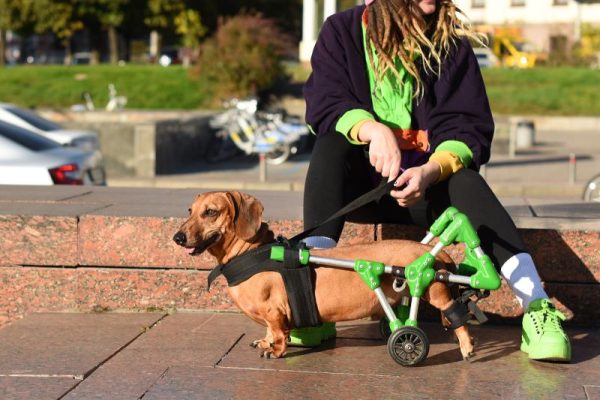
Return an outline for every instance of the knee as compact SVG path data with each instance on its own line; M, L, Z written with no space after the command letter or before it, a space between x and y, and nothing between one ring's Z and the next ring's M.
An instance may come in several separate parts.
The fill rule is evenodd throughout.
M463 168L454 174L450 177L448 182L450 190L457 190L466 191L478 188L489 187L487 183L483 177L477 172L471 169Z

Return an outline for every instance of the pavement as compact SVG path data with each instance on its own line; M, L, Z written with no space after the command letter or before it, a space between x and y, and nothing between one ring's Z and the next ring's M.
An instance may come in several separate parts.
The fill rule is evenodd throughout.
M443 331L438 323L421 324L430 342L430 351L425 361L417 367L403 367L395 363L389 355L385 341L379 337L377 321L361 321L338 324L338 337L315 349L291 348L284 359L264 359L249 343L265 334L263 328L240 314L199 312L169 314L153 313L126 314L112 313L88 314L33 314L0 330L0 398L7 399L301 399L600 399L600 330L569 330L573 345L573 360L567 364L530 361L519 349L520 331L518 327L485 325L471 328L471 333L476 339L477 354L471 362L463 361L452 333Z
M546 130L536 132L535 145L525 149L519 149L513 157L509 156L506 144L499 139L492 147L494 151L490 161L484 168L482 172L498 196L505 197L521 197L554 198L580 200L585 183L592 177L600 173L600 142L597 130L556 131ZM298 154L282 165L268 165L266 171L266 180L260 181L261 173L257 156L239 157L230 161L216 164L208 164L200 161L190 165L173 174L161 175L151 178L108 177L108 186L134 187L189 188L255 190L266 190L303 191L305 178L310 158L310 154ZM575 163L570 162L572 154L575 158Z
M573 345L573 360L570 364L534 362L519 350L520 330L518 326L485 325L471 328L477 342L477 356L470 362L463 361L451 335L435 323L422 324L431 344L428 358L418 367L406 368L395 363L388 354L386 342L379 338L377 322L359 321L339 324L337 339L315 349L293 348L284 359L263 359L247 344L264 335L264 328L239 313L100 313L96 314L64 313L31 314L0 329L0 399L319 399L324 398L375 399L600 399L600 329L567 326ZM495 152L483 173L499 196L538 198L544 201L578 202L586 179L600 172L600 142L595 131L564 132L542 131L536 135L536 145L513 156ZM236 189L302 190L309 156L300 155L281 166L268 166L266 182L260 182L257 159L247 157L218 165L196 164L178 174L146 179L109 179L109 186ZM569 166L570 154L577 156L576 173Z

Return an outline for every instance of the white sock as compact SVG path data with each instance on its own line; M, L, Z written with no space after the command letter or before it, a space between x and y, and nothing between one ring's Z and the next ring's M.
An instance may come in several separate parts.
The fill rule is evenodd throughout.
M508 284L519 303L526 312L530 303L534 300L548 298L531 256L527 253L519 253L507 260L501 268L501 274Z
M331 238L324 236L311 236L301 240L310 248L332 248L337 246L337 242Z

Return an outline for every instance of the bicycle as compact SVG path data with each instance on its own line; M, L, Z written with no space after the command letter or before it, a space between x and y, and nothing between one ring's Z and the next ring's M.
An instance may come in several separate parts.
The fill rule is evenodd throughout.
M233 157L241 152L248 154L265 154L267 163L273 165L278 165L288 160L290 156L298 152L309 133L308 128L297 119L288 116L284 111L258 111L258 99L253 97L245 99L231 99L225 103L226 110L210 119L209 126L217 131L214 139L207 153L207 162L219 162Z

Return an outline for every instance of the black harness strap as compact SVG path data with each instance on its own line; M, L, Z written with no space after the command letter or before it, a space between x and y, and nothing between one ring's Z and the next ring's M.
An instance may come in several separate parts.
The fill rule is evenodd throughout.
M262 272L271 271L280 273L283 279L289 302L295 327L305 327L316 326L320 324L314 293L312 270L308 265L302 265L299 260L298 253L299 249L288 247L284 250L284 263L269 259L271 248L275 245L286 245L283 242L264 245L254 250L237 257L225 265L219 265L210 272L208 279L208 288L221 273L225 276L229 286L236 286L256 274Z

